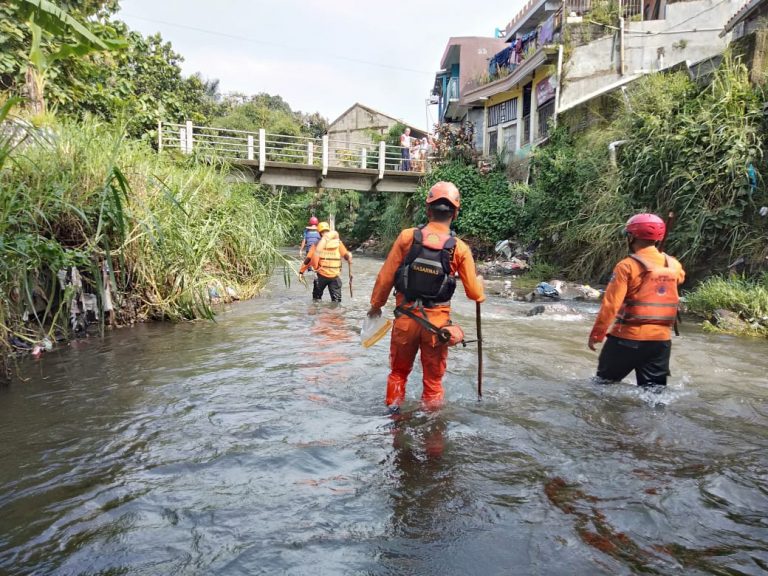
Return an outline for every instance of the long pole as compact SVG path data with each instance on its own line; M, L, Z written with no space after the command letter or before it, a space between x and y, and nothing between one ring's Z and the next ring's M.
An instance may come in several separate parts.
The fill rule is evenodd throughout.
M482 343L481 312L481 306L480 302L476 302L476 323L477 339L478 361L478 400L482 400L482 382L483 366Z
M349 283L349 288L350 298L353 299L353 288L352 283L353 279L352 270L352 266L351 262L348 262Z

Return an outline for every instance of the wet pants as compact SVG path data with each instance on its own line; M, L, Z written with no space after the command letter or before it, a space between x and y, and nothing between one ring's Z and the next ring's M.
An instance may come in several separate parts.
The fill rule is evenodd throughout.
M393 323L390 350L390 372L387 382L386 402L388 406L400 405L405 397L406 383L413 366L417 352L421 351L421 362L423 370L423 383L422 402L428 406L436 406L442 403L444 396L442 380L445 373L449 346L440 343L435 335L424 328L415 320L404 315L397 318ZM430 316L430 322L438 326L447 324L449 314L442 312L443 319Z
M330 278L317 274L313 284L313 293L312 295L314 300L321 300L326 287L328 287L332 302L341 302L342 298L342 283L340 277Z
M619 338L608 334L600 353L597 371L597 377L610 381L620 381L634 369L638 386L666 385L668 375L670 374L669 365L671 353L671 341L642 341Z

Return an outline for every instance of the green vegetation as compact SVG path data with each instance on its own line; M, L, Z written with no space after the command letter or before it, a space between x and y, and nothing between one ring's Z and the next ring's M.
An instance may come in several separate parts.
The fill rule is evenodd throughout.
M686 295L686 303L688 310L709 319L713 318L718 310L724 309L737 313L740 319L744 321L738 328L738 332L747 335L760 335L768 337L768 273L764 273L760 278L749 279L742 277L712 277L700 283L694 291ZM706 328L716 331L727 331L732 332L736 327L730 325L723 328L707 321Z
M286 236L286 215L278 199L254 195L252 188L227 181L225 166L178 164L168 157L155 155L146 143L126 139L122 131L88 119L79 124L65 123L44 133L34 132L14 151L7 136L1 148L0 161L6 161L0 175L0 257L4 264L0 278L0 336L5 347L11 335L33 344L44 336L67 335L74 288L62 289L57 280L58 272L76 267L83 277L85 293L96 293L102 321L105 317L105 277L116 305L110 320L212 318L210 288L225 296L225 287L232 287L243 298L252 296L264 283L280 258L279 249Z
M568 119L553 133L547 146L536 149L532 163L533 183L529 186L519 186L516 236L524 240L543 239L541 255L576 278L591 280L605 275L626 249L618 234L627 218L635 212L648 211L664 215L674 211L676 218L665 248L680 258L693 277L724 269L728 262L742 255L756 267L768 250L765 221L758 214L759 207L768 203L762 175L766 173L764 154L763 89L750 85L746 68L727 56L707 87L697 87L686 74L651 75L637 82L624 98L618 96L612 104L616 112L592 128L578 134L567 129ZM626 141L618 150L618 164L615 168L609 160L608 143L620 140ZM751 183L749 173L754 170L757 185Z
M182 57L158 35L144 37L113 18L118 6L116 0L11 0L0 5L0 260L0 353L4 358L11 349L64 338L83 328L83 306L93 310L101 323L124 324L143 319L213 318L212 304L218 299L248 298L262 287L277 264L284 261L278 249L289 237L291 219L280 195L228 180L228 166L196 163L193 158L154 154L157 121L190 121L244 129L263 127L282 134L319 136L326 130L325 118L293 111L279 96L219 96L217 81L205 81L199 74L183 78L180 66Z
M493 243L502 238L506 238L514 234L516 229L515 217L517 210L516 200L505 174L499 170L494 170L485 175L473 166L469 166L459 161L452 161L438 166L425 177L422 199L426 197L426 191L435 183L442 180L453 182L462 192L462 208L455 226L456 231L464 237L476 239L485 244ZM423 215L422 207L419 216Z

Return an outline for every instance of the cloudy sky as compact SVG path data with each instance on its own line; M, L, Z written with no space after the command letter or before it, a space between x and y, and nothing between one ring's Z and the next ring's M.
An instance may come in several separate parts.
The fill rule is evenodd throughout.
M390 0L386 2L368 2L362 0L122 0L119 16L132 28L146 34L160 32L185 59L184 73L201 72L205 78L219 78L222 92L269 93L281 95L293 108L306 112L319 112L332 121L356 101L421 127L427 125L427 110L425 105L448 38L452 36L492 36L496 27L503 28L520 8L524 0L488 0L476 3L469 0ZM430 107L429 124L435 120L436 108Z

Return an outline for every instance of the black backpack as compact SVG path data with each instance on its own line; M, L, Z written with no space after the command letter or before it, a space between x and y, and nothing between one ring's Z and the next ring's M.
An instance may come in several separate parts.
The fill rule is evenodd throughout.
M398 293L404 294L408 302L414 302L420 299L425 308L446 303L452 298L456 288L456 281L451 272L451 263L456 245L456 238L453 230L441 249L433 249L423 245L423 225L414 229L413 242L403 263L397 270L395 282L395 287Z

